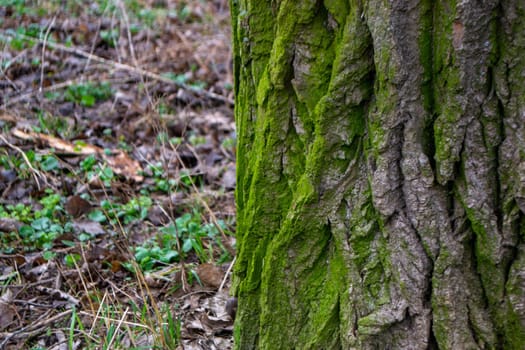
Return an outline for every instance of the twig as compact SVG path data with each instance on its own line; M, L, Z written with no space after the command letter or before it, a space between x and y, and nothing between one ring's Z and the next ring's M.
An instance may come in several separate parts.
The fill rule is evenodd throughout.
M88 59L94 61L111 66L115 69L123 70L138 74L164 83L175 85L191 92L197 95L200 95L230 105L234 104L233 100L225 96L201 89L197 89L186 84L174 81L161 75L151 72L141 68L135 67L125 64L112 61L76 48L71 48L61 44L52 42L48 42L47 45L51 48L80 56ZM42 43L42 39L28 37L17 33L17 37L21 37L27 40L37 40ZM0 33L0 38L6 39L6 37L12 37L12 34L3 32L5 33ZM0 108L5 108L13 102L8 101Z
M56 15L55 15L52 20L47 29L42 42L41 64L41 70L39 86L39 92L42 92L43 83L44 79L44 70L45 54L45 50L48 36L54 24L56 19Z
M129 19L127 13L126 8L122 1L118 0L118 4L122 13L125 25L130 54L134 67L138 68L138 62L136 56L130 29ZM140 74L141 82L144 86L145 92L152 109L155 108L147 85L144 80L144 76Z
M80 301L71 295L58 289L45 287L46 286L36 286L37 290L56 297L57 296L67 301L71 304L78 306L80 303Z
M217 293L220 293L228 277L228 275L231 271L233 266L234 265L236 260L236 255L233 260L231 262L220 285Z
M39 177L45 180L43 181L46 182L44 177L38 170L34 168L23 150L16 146L12 144L2 135L0 135L0 139L6 143L8 147L9 147L19 152L26 163L28 167L31 171L36 183L39 190L41 190L41 188L40 183L38 179Z
M42 327L61 319L71 313L72 313L73 309L69 309L45 320L34 323L10 333L0 333L0 338L4 338L0 344L0 349L3 349L6 344L13 338L17 338L21 335L32 336L32 335L46 331L46 328Z

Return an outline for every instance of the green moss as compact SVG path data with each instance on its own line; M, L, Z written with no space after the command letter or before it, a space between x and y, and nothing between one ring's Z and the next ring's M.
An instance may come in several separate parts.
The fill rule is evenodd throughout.
M454 178L454 165L460 158L458 140L463 135L458 130L457 122L460 118L463 111L458 99L462 94L460 75L455 59L455 54L452 42L453 23L456 16L456 5L454 1L435 2L434 7L433 60L433 74L432 78L434 94L433 98L435 110L437 117L434 124L435 150L435 158L437 166L437 179L441 185Z
M271 88L271 85L269 77L266 68L263 72L258 84L256 96L257 96L257 101L258 105L262 105L265 103Z
M335 19L339 25L344 24L347 16L349 12L349 6L348 2L344 1L332 0L324 0L324 5L329 12Z

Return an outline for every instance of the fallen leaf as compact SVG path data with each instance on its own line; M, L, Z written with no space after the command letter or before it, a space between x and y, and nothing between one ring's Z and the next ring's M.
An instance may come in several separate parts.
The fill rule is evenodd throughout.
M78 222L73 222L73 227L76 232L83 232L94 236L102 234L106 232L106 231L100 223L95 221L80 221Z
M198 265L197 269L197 273L202 283L206 285L211 287L218 288L222 282L224 274L222 270L218 267L214 265L209 263Z
M13 304L14 296L10 289L6 289L4 293L0 298L0 331L5 329L12 323L15 318L16 314L16 309Z
M88 213L91 209L92 207L90 203L86 200L82 198L78 195L74 195L70 197L69 198L66 203L65 208L68 213L69 214L76 218L81 216L84 214Z
M130 158L127 154L122 151L118 151L114 154L108 155L104 153L100 153L104 159L116 174L129 178L137 182L142 182L145 177L138 175L142 170L140 164L135 160Z

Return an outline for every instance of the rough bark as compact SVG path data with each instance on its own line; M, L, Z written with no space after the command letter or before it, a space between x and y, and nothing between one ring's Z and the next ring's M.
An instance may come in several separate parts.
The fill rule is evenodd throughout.
M235 331L236 349L525 349L525 2L521 0L393 0L304 0L230 0L233 21L236 116L238 135L238 251L233 290L239 301Z

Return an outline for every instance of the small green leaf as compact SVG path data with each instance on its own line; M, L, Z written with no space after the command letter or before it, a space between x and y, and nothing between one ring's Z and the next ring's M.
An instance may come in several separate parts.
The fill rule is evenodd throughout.
M193 245L193 239L191 238L189 238L184 240L183 246L182 248L185 253L189 252L192 249Z
M88 214L88 218L93 221L101 223L106 221L107 219L104 213L100 210L93 210Z
M66 246L70 247L74 247L76 245L75 242L68 240L63 240L60 242Z
M55 157L51 156L48 156L44 158L44 159L40 164L40 165L44 171L49 171L58 169L59 165L58 161Z
M92 239L92 235L85 233L81 233L78 237L78 239L82 242L88 241Z
M28 238L34 235L35 231L31 226L23 225L25 226L21 226L19 230L19 234L23 237L21 238Z
M50 219L46 217L42 217L42 218L37 219L32 222L31 225L35 230L46 230L50 228L51 224L51 223Z
M89 107L93 106L95 103L95 98L93 95L85 94L87 95L82 95L80 103L84 106Z
M55 252L51 251L45 251L42 253L42 257L47 261L48 261L56 257L57 254Z
M75 254L68 254L64 257L64 261L67 266L71 268L73 268L77 262L78 263L81 259L81 255L77 253L73 253Z

